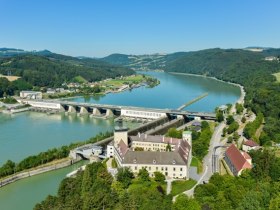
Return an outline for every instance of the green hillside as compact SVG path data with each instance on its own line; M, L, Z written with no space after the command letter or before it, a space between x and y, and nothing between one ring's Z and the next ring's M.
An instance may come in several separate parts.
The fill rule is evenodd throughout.
M280 142L280 123L279 119L280 115L280 84L276 82L276 77L271 75L280 71L280 65L279 61L266 61L265 57L269 55L273 55L277 57L280 54L278 49L260 52L255 52L244 50L231 49L227 50L217 49L211 49L189 53L178 59L166 65L165 70L171 72L177 72L198 74L212 76L224 80L242 84L245 88L246 93L245 104L256 113L263 113L265 117L265 126L260 138L260 142L263 144L267 144L271 141Z
M130 75L134 73L133 71L129 69L124 67L116 66L92 59L80 59L72 57L55 54L51 54L46 56L43 56L27 54L28 55L23 55L5 58L0 58L0 74L6 75L9 71L12 75L22 77L23 80L29 83L34 86L41 86L53 87L60 86L62 83L72 81L76 76L80 76L89 82L101 80L106 78L110 78L119 76L124 75Z
M136 70L148 70L163 69L168 61L169 62L170 62L175 60L181 57L186 54L188 54L185 52L176 52L178 53L166 54L161 54L141 55L133 55L117 54L113 54L108 56L101 59L100 60L116 65L120 65L132 68Z

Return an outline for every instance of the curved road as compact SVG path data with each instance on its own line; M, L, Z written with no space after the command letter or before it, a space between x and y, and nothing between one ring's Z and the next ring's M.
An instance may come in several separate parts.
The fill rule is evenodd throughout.
M223 122L216 127L212 136L209 147L208 154L204 157L203 162L203 171L204 171L202 175L195 186L189 190L184 192L187 195L191 197L193 196L194 190L196 186L203 183L204 182L208 182L208 181L213 174L212 169L212 159L213 151L214 147L221 145L221 139L223 128L225 127L225 123ZM217 150L216 154L216 155L220 156L220 154L217 154L217 152L220 152L220 150ZM176 197L175 195L174 199Z

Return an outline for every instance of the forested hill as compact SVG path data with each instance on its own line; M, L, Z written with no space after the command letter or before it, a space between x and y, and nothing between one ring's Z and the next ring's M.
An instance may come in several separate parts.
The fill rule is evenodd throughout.
M280 64L279 60L268 61L264 58L267 56L274 56L278 57L280 53L279 49L269 49L262 52L255 52L244 50L231 49L227 50L217 49L211 49L189 53L174 61L167 63L164 70L171 72L177 72L198 74L216 77L223 80L241 84L245 87L246 95L245 101L247 107L251 108L256 113L262 113L265 117L265 126L259 140L261 144L269 144L271 141L280 142L280 123L279 119L280 115L280 84L273 75L275 73L280 72Z
M123 75L130 75L134 73L134 71L128 68L114 65L106 63L102 61L90 58L85 58L81 59L69 56L52 53L48 51L41 51L34 53L24 53L15 55L11 55L4 57L0 58L0 74L6 75L10 73L14 76L20 76L25 81L29 83L34 86L38 86L55 87L59 86L65 82L71 82L75 77L80 76L89 82L101 80L107 78L112 78Z
M166 54L161 54L141 55L133 55L117 54L113 54L106 57L100 59L100 60L105 61L112 64L125 66L128 67L138 70L163 69L168 61L169 62L170 62L175 60L188 53L184 52L176 52L178 53Z

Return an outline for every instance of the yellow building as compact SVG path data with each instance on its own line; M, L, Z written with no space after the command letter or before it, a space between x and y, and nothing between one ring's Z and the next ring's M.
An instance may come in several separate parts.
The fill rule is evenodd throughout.
M189 168L192 156L191 153L191 132L187 131L183 132L183 138L181 139L171 138L159 135L138 134L137 136L127 136L127 129L120 125L115 127L114 137L114 141L107 146L107 156L115 158L119 167L129 167L133 173L138 173L140 169L145 168L149 172L150 176L153 176L155 171L162 172L166 176L174 178L189 179Z

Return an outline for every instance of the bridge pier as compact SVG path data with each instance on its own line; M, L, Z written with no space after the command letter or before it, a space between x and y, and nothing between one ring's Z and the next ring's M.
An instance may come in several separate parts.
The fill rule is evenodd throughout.
M100 110L98 108L94 108L92 114L96 116L100 116L101 114Z
M61 112L65 112L66 111L64 107L61 105L60 106L59 112L60 111Z
M112 110L111 109L107 109L106 112L105 118L106 116L106 118L110 117L114 117L114 114Z
M74 106L69 105L68 112L69 113L76 113L76 110Z
M88 114L88 110L84 107L80 107L80 113L81 115Z

